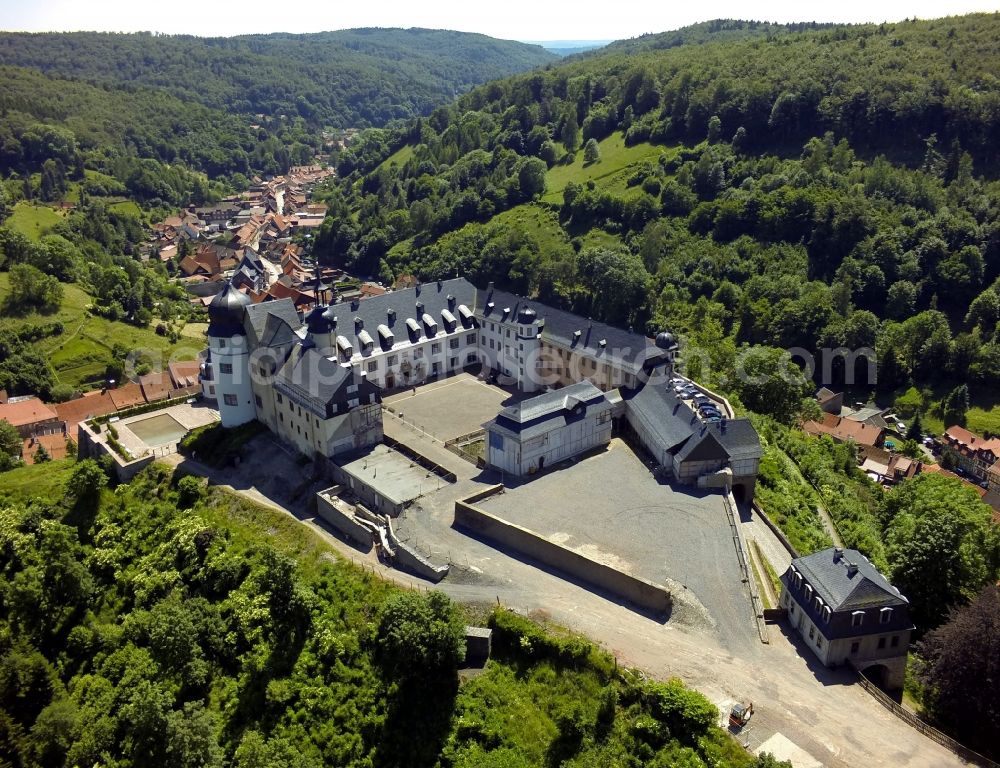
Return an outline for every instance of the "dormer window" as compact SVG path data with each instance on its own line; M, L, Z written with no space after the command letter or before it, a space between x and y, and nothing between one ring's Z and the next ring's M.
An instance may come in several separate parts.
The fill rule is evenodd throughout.
M879 616L879 620L880 624L885 624L889 623L892 619L893 609L889 607L885 607L880 610Z
M852 627L859 627L863 625L864 619L864 611L855 611L851 613L852 623Z
M831 608L828 606L823 606L821 610L822 619L825 623L829 623L832 615Z

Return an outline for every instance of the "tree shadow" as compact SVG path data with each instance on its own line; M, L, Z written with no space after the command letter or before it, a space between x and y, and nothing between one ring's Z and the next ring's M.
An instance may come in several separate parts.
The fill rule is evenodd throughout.
M418 676L398 682L389 689L387 697L387 712L379 742L376 747L373 762L378 768L431 768L436 765L451 729L458 686L457 673L435 677Z

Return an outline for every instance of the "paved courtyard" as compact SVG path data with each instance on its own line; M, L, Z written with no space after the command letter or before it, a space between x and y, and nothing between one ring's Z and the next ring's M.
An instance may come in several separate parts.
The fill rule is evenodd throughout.
M479 430L485 422L493 418L512 396L501 388L484 383L468 373L460 373L455 376L420 386L385 398L383 403L406 422L442 441L446 441Z
M606 450L492 496L479 504L484 510L543 535L553 541L616 568L669 587L682 602L689 591L706 610L724 645L737 650L759 642L721 495L688 488L674 488L658 481L635 453L622 440L614 439Z

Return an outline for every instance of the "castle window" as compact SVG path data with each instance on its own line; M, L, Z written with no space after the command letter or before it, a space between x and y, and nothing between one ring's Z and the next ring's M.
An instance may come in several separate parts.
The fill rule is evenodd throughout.
M220 372L224 374L232 374L233 371L231 363L220 363Z
M223 397L225 405L230 406L237 406L238 404L237 396L234 394L224 394Z
M367 368L368 372L375 372L378 367L377 361L374 360L369 362Z
M894 648L898 647L899 643L899 637L898 635L896 636L892 636L891 639L890 646Z
M466 343L470 344L474 344L476 341L476 333L471 333L466 336ZM483 340L485 343L485 336Z
M879 620L880 624L885 624L891 621L893 609L888 607L880 609Z
M878 640L878 646L877 646L879 650L885 649L886 645L886 638L881 636Z
M255 401L258 408L262 408L262 400L260 396L259 395L255 395Z
M864 617L864 611L856 611L852 613L852 627L858 627L863 625Z

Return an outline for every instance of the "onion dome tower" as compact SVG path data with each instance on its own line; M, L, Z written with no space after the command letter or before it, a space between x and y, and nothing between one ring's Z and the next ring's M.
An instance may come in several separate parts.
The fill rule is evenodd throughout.
M251 421L256 417L249 368L249 351L244 325L244 310L250 303L250 299L227 282L208 306L209 324L207 335L209 340L209 358L206 366L210 368L223 427L233 427Z

